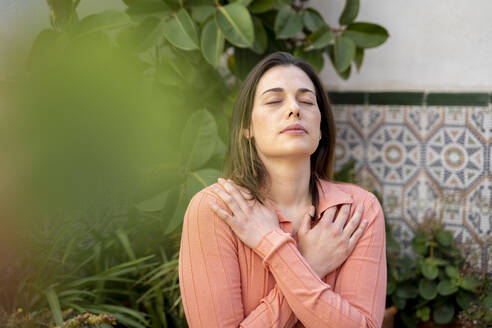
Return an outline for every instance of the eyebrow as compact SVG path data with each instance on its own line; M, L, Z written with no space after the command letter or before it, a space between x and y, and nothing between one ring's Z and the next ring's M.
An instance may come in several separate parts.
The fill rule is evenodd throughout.
M282 92L285 90L282 88L272 88L263 92L262 95L268 92ZM297 93L303 93L310 92L314 94L315 94L311 89L303 88L299 88L297 91Z

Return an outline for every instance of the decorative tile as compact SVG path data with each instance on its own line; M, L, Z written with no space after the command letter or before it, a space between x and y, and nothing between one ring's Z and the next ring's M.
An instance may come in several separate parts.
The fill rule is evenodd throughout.
M442 205L442 193L438 186L430 179L425 171L421 170L403 189L403 213L404 218L411 226L416 227L421 223L424 218L433 219L437 219L441 217Z
M427 138L427 136L435 131L443 124L444 118L444 108L440 107L431 106L427 107L422 107L412 106L414 107L407 108L404 113L405 121L406 125L423 141Z
M369 167L382 183L404 183L418 171L421 154L420 143L416 137L407 126L401 125L393 125L385 124L377 128L379 129L373 133L369 139L367 159Z
M456 127L444 126L427 140L425 152L425 166L431 176L442 185L457 188L466 188L472 184L483 172L485 158L485 147L476 136L464 127Z
M348 120L363 138L367 138L371 133L381 125L384 120L385 112L385 107L383 106L370 105L363 108L353 107L348 110Z
M439 219L453 235L468 257L467 262L486 272L492 273L492 105L484 103L484 99L492 99L489 95L477 94L465 95L461 104L459 94L434 94L421 105L415 104L418 94L409 96L401 104L397 104L399 96L392 92L386 100L384 92L368 98L369 104L352 104L339 107L337 126L337 168L352 159L356 159L356 182L367 189L377 191L381 196L386 219L391 225L396 240L400 242L403 254L412 255L411 242L416 226L426 217ZM357 94L358 100L368 99ZM346 101L346 95L338 98Z

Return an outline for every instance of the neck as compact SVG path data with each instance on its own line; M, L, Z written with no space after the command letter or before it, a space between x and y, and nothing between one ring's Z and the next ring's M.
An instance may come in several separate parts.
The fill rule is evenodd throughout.
M312 198L309 190L310 170L310 158L306 157L298 160L293 160L292 158L272 159L263 160L269 176L266 189L270 199L275 205L281 209L304 209L312 204Z

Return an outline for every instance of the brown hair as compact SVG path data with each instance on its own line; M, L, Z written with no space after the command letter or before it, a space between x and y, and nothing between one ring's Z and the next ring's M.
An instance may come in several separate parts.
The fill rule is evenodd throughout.
M288 66L293 65L298 67L304 71L314 84L317 102L321 115L321 138L317 149L311 156L311 172L309 188L316 211L313 218L316 218L319 199L316 183L321 179L332 180L334 167L336 135L334 120L330 102L319 78L310 64L286 52L275 52L262 59L249 73L243 82L236 98L230 123L229 144L224 164L223 177L231 179L234 183L251 191L253 198L264 204L266 197L263 187L268 173L257 153L253 138L246 138L243 134L243 129L251 129L251 117L256 89L260 79L267 70L278 65Z

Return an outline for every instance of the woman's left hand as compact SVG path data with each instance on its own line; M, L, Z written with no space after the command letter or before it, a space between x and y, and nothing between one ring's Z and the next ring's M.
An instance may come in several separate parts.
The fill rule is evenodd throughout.
M214 202L209 203L212 208L217 214L222 219L228 224L234 232L246 245L252 249L256 247L263 236L271 230L279 226L278 218L277 214L273 208L266 207L256 200L246 200L244 196L252 195L248 190L239 186L230 180L219 179L218 181L222 188L215 186L212 187L214 191L227 205L234 215L230 216L228 212L221 208Z

